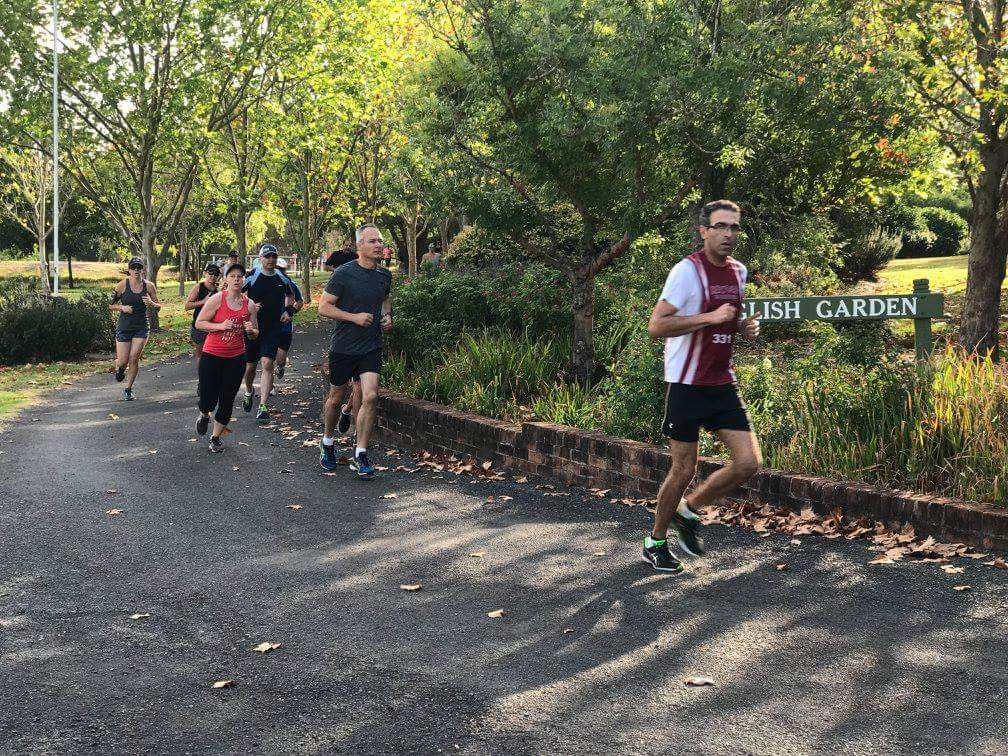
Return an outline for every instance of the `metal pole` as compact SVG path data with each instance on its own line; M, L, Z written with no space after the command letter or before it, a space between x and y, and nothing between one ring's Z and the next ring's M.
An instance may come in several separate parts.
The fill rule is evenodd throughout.
M60 219L59 204L59 118L58 107L59 93L58 22L58 0L53 0L53 81L52 104L53 136L53 202L52 213L53 283L52 292L54 297L59 295L59 223Z

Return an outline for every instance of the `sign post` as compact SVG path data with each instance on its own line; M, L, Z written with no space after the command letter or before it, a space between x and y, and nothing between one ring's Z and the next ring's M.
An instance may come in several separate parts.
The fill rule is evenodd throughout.
M818 297L743 299L740 317L758 316L762 322L792 322L806 320L839 321L854 320L914 319L914 325L916 358L922 361L929 358L933 350L931 319L944 317L944 294L930 291L928 279L914 280L913 294L880 295L858 295Z

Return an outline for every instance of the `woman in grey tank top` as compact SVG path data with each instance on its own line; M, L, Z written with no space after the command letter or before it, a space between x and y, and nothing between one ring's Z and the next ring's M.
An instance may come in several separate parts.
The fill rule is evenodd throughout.
M147 315L148 309L159 309L161 305L154 284L145 278L143 261L134 257L128 264L128 277L114 288L110 311L118 314L116 329L116 381L121 382L126 378L127 384L123 392L123 399L128 401L133 399L132 388L139 369L139 362L149 334Z

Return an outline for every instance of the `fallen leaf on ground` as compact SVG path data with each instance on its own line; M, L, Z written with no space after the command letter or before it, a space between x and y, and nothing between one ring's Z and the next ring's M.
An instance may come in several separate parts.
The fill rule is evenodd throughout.
M399 496L395 493L388 493L383 495L379 498L386 499L397 499L398 497Z
M240 470L240 467L236 465L231 468L236 472Z
M942 565L942 570L950 574L959 574L964 572L964 567L958 567L946 564L947 565Z
M695 676L693 677L687 677L684 681L683 685L691 687L714 686L715 682L711 677Z
M118 489L109 489L105 491L106 495L115 495L119 493Z
M251 649L252 651L264 654L280 648L283 644L279 643L264 642L259 644Z
M149 618L152 616L148 613L138 613L130 616L130 620L137 620Z
M481 466L483 470L489 471L492 467L493 465L492 461L484 461Z
M953 590L960 591L967 591L971 590L971 586L969 585L958 585L953 587Z
M487 613L488 618L500 618L505 616L505 611L501 609L497 610L494 610Z
M990 562L986 562L985 565L994 567L998 569L1008 569L1008 562L1000 558L998 558Z
M422 588L422 584L401 584L400 589L404 591L411 592L420 591Z
M469 554L470 557L476 558L480 558L484 556L485 556L486 552L484 551L477 551L479 552L474 552Z
M498 497L498 500L502 502L506 502L510 501L514 498L513 497L504 495L506 496L502 496Z
M571 628L565 628L563 631L564 635L565 634L573 633L575 631Z
M216 681L212 683L212 688L217 689L221 689L231 687L235 684L234 680L226 679L228 680L224 680Z
M607 555L606 554L606 552L602 551L596 551L598 552L594 552L593 556L599 557Z
M112 420L116 420L120 419L118 415L113 413L109 413L108 418Z
M104 514L111 516L117 516L123 513L123 509L107 509Z
M776 565L776 570L779 571L785 571L789 570L789 564L785 563L781 563Z
M521 484L528 483L528 478L526 477L518 477L520 478L515 478L514 482L517 483Z
M286 508L294 510L299 510L303 508L302 505L298 504L288 504L290 505L286 505Z
M790 544L790 545L794 545L796 546L801 544L801 540L799 539L791 539Z
M149 452L149 454L157 454L158 452L158 450L154 449L150 449Z

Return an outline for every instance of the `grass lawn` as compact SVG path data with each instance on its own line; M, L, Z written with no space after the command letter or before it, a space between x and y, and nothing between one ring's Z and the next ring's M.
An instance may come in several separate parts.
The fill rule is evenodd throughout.
M110 371L114 362L114 355L110 353L99 358L78 362L62 362L13 366L0 366L0 420L10 419L23 410L42 400L46 392L54 390L80 377ZM161 310L161 331L152 334L144 350L144 363L148 364L153 360L188 353L191 349L189 331L192 315L184 309L184 297L179 297L177 280L162 277L158 284L158 290L163 306ZM124 269L123 265L108 263L74 263L75 282L79 284L73 289L61 289L61 294L70 298L79 297L86 291L100 290L108 292L120 276L119 271ZM318 320L317 303L322 288L329 277L330 273L318 273L312 275L312 303L301 311L295 322L304 325ZM31 275L33 271L31 261L0 261L0 277L16 275ZM87 277L77 275L79 267L92 266ZM187 282L185 286L186 296L196 282Z
M959 294L964 293L966 286L968 259L966 255L949 257L904 259L898 259L890 262L879 275L879 289L885 293L908 293L913 291L913 279L924 278L929 279L931 289L949 294Z

